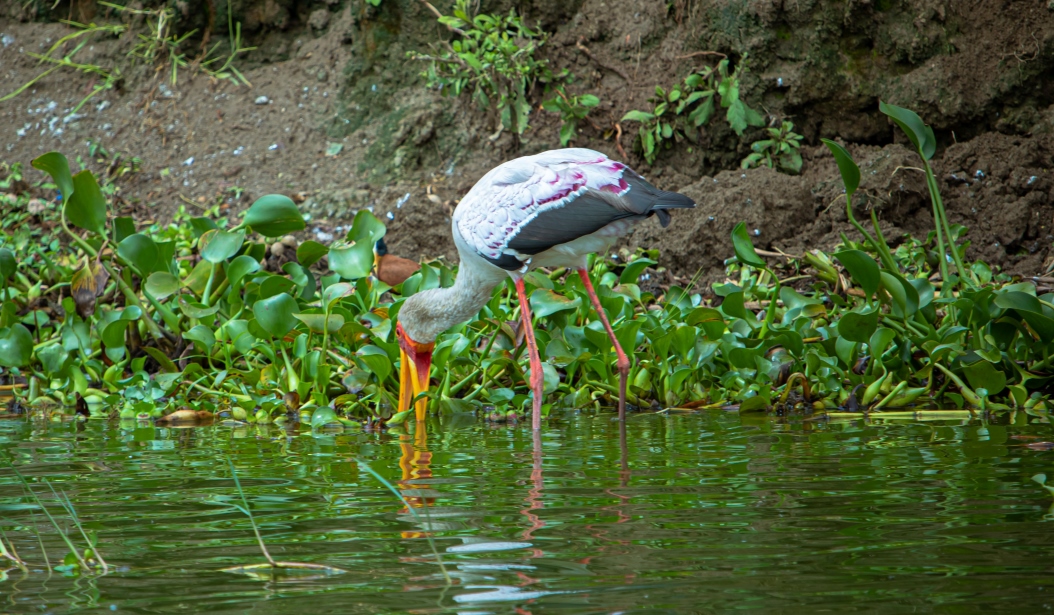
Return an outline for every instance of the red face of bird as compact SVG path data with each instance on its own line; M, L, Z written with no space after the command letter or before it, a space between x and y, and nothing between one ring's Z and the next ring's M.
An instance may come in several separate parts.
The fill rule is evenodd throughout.
M425 344L414 341L405 332L401 324L397 324L397 335L400 347L400 391L398 411L401 412L409 409L412 401L419 395L428 389L433 348L435 342ZM416 418L419 422L424 420L427 408L427 398L421 398L415 404Z

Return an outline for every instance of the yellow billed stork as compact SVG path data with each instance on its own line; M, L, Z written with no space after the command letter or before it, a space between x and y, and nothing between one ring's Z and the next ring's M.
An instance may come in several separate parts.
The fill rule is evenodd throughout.
M530 382L533 398L532 428L540 429L543 376L523 279L527 271L540 267L575 268L615 349L620 380L619 418L624 421L627 378L631 363L614 334L586 270L589 253L606 253L615 242L641 221L655 214L664 228L670 223L669 209L695 207L695 202L682 194L660 190L624 164L593 150L572 148L549 151L508 161L486 173L460 202L452 215L452 235L460 257L459 273L453 286L422 291L405 300L398 313L397 333L401 350L399 411L408 410L413 399L428 388L432 351L436 337L451 327L469 320L490 300L494 287L511 277L516 288L530 361ZM419 399L415 408L418 421L425 418L427 400Z

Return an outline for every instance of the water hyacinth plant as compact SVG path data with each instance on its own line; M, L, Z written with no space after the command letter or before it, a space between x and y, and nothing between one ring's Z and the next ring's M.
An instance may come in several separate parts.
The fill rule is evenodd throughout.
M71 176L65 157L53 152L33 161L52 178L37 190L59 189L59 201L43 206L25 193L8 195L3 217L53 219L55 232L39 224L21 224L0 232L0 381L30 407L63 406L97 417L153 418L184 407L200 412L228 412L233 419L264 422L306 418L314 428L339 427L359 418L402 423L409 414L394 415L400 354L394 325L403 301L418 291L452 284L456 271L443 261L429 262L394 289L371 276L374 244L387 232L381 220L361 210L346 236L328 247L309 240L298 245L294 258L276 268L259 236L276 238L304 227L293 201L273 194L258 199L238 222L183 216L166 228L137 229L132 219L110 216L106 197L88 170ZM938 194L933 198L941 232L924 241L906 237L894 246L886 242L872 210L872 232L852 212L860 172L847 149L828 141L845 183L847 215L861 238L846 238L834 251L761 258L742 223L731 234L734 256L727 263L727 278L705 292L663 272L654 249L591 260L589 267L620 344L634 353L627 401L638 408L666 410L735 407L742 411L860 412L912 406L1045 414L1054 353L1054 296L964 259L963 229L947 223ZM432 415L450 421L474 412L499 420L519 416L529 404L526 359L513 291L497 292L474 319L439 336L433 354ZM536 270L525 277L542 357L547 412L610 408L617 393L616 356L576 272ZM899 109L904 126L925 132L925 125Z

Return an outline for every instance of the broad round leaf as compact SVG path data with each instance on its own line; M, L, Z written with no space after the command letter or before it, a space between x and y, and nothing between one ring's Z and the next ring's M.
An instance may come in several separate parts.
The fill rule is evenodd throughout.
M179 291L181 285L178 279L174 275L164 272L156 272L149 275L145 284L145 290L156 299L160 300L168 297Z
M203 259L214 264L222 263L238 253L244 241L245 235L244 231L233 232L214 229L206 232L199 238L199 248Z
M881 281L880 271L876 261L864 252L857 250L843 250L833 255L849 272L852 278L864 291L869 299L877 292Z
M132 266L142 275L149 275L155 268L159 255L159 251L156 244L150 237L140 233L136 233L126 237L117 245L117 253L124 262Z
M226 273L230 285L235 288L239 287L243 279L247 274L259 271L261 267L259 262L251 256L243 254L235 258L228 264Z
M355 288L350 284L341 282L327 286L323 292L323 308L327 310L338 300L353 293Z
M200 343L206 352L210 352L216 340L213 331L207 327L199 324L182 334L184 339Z
M315 408L312 412L310 424L313 429L319 429L328 426L342 426L333 408L326 406Z
M732 231L732 241L736 257L741 263L755 267L762 268L766 268L766 263L757 254L746 230L744 222L740 222Z
M357 242L366 241L372 245L386 234L386 226L368 210L364 209L358 212L355 217L351 228L347 236L347 240Z
M829 139L820 139L829 149L833 155L840 172L847 193L850 197L856 191L859 186L860 180L860 173L859 168L846 148L839 144Z
M317 262L323 256L327 255L328 249L325 245L313 240L307 240L300 244L297 249L296 254L297 261L304 267L308 267Z
M29 363L32 355L34 340L28 329L20 324L16 324L6 329L0 329L0 366L9 367L21 367Z
M85 170L72 177L73 191L72 196L67 196L64 208L67 219L74 225L101 235L105 235L107 212L106 201L93 174L89 170Z
M0 282L9 279L15 272L17 268L17 263L13 252L6 248L0 248Z
M54 182L65 199L69 199L74 192L74 186L67 159L63 154L53 151L38 157L31 162L32 166L51 175Z
M268 275L260 284L258 293L260 299L266 299L282 293L292 293L296 286L293 281L285 277L277 275Z
M838 322L837 328L840 336L852 342L869 343L871 337L877 329L878 311L871 311L863 314L856 312L848 312L844 314Z
M37 356L43 366L46 373L52 376L60 375L64 371L66 367L70 356L68 351L59 344L54 344L43 348L37 352Z
M893 312L895 316L910 318L918 311L920 301L917 290L901 276L887 271L881 271L882 287L886 289L893 299Z
M361 241L350 246L342 242L333 244L329 252L329 267L343 278L353 280L368 276L373 267L374 261L373 243L366 241Z
M293 315L306 325L311 332L318 333L324 333L327 327L330 334L337 333L345 323L345 319L343 315L339 314L333 314L329 315L328 326L325 314L317 313L306 314L302 313Z
M581 307L582 301L580 297L577 297L573 300L547 289L536 289L531 295L530 299L531 309L536 317L543 318L555 313L563 311L571 311L576 310Z
M368 345L360 349L358 358L362 361L366 370L378 376L378 382L383 383L391 373L393 368L391 360L383 350L375 346Z
M977 389L986 389L989 395L995 395L1003 391L1006 386L1007 379L1005 374L994 367L990 362L982 360L971 365L964 365L963 370L972 388Z
M657 264L655 260L644 258L639 258L628 264L620 275L619 280L620 284L636 284L641 274L648 267Z
M288 294L283 292L274 296L257 301L253 306L253 311L258 325L272 337L280 338L290 331L296 326L297 320L292 314L299 312L299 307L294 299Z
M254 231L267 237L278 237L304 229L305 225L304 219L293 201L284 195L270 194L257 199L250 207L243 220L243 224L248 226Z

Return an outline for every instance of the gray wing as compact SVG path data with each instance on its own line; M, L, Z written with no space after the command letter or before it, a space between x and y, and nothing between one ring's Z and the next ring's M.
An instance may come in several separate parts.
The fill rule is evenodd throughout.
M621 195L606 191L589 190L560 207L542 211L519 227L518 231L508 244L508 248L522 254L533 255L593 233L616 221L626 219L643 219L657 214L664 228L671 218L665 210L675 208L690 208L696 205L691 199L681 194L659 190L628 168L624 178L630 187ZM524 264L513 255L503 254L499 259L487 259L499 267L509 270L520 269Z

